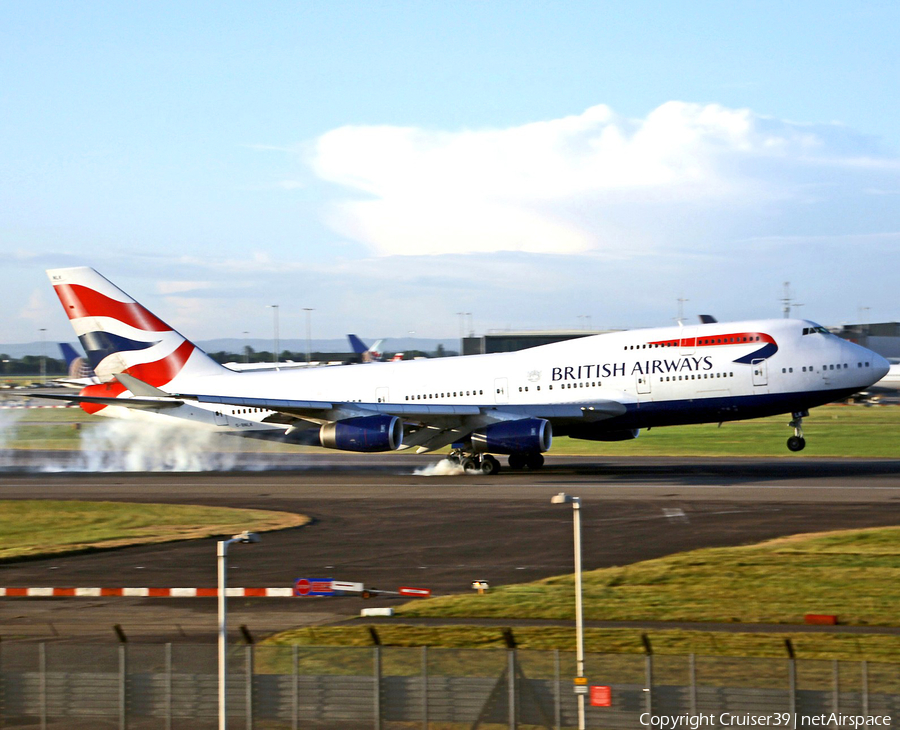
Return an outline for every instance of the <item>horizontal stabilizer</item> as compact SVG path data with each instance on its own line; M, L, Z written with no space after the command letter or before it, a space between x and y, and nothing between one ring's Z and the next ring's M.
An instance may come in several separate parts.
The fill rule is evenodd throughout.
M124 386L136 396L145 396L161 398L171 398L170 394L137 378L126 373L117 373L114 377Z
M109 406L119 406L142 409L156 409L177 407L184 404L184 401L170 396L164 398L142 397L120 397L86 396L66 394L55 394L31 393L29 397L34 397L65 401L78 404L87 403Z

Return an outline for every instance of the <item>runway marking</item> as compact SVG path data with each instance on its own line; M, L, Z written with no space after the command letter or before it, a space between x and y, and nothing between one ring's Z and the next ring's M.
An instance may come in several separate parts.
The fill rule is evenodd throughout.
M195 588L117 587L113 588L91 587L0 587L0 596L7 597L146 597L154 598L218 597L218 588ZM226 589L226 597L294 597L293 587L277 587L255 588L232 587Z

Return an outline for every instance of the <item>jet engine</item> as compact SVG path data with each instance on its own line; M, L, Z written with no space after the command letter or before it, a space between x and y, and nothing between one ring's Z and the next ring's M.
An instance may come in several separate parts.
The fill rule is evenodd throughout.
M550 422L544 419L528 418L492 424L471 434L472 449L477 453L490 453L511 454L544 452L549 450L552 442L552 428Z
M354 417L324 424L319 431L319 440L322 447L357 452L379 452L399 449L403 440L403 423L397 416L374 415L372 416Z

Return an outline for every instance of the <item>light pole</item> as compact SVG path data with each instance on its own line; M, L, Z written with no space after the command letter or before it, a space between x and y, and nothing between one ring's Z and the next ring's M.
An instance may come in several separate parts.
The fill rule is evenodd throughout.
M41 334L41 383L46 385L46 349L45 336L46 328L40 328L39 330Z
M273 363L277 365L279 357L278 353L279 347L279 304L267 305L267 308L272 308L274 317L274 342Z
M302 310L306 312L306 327L307 349L307 366L310 366L311 362L311 312L316 310L313 308L308 308L306 307Z
M237 543L255 543L260 541L259 534L245 531L227 540L217 542L218 601L218 695L219 717L219 730L226 730L227 724L226 695L227 660L227 614L226 593L227 549L230 544Z
M576 686L578 709L578 730L585 730L585 695L587 687L584 677L584 646L582 590L581 537L580 510L580 497L573 497L561 492L551 498L551 504L562 504L571 503L573 507L575 590L576 630Z

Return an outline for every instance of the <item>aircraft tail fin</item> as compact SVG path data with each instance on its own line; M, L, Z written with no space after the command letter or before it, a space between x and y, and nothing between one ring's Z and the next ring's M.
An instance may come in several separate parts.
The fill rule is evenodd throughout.
M363 355L368 350L368 346L355 334L348 334L347 336L353 351L356 355Z
M116 375L124 372L154 387L162 387L179 377L211 375L228 372L197 347L89 266L47 270L47 274L98 378L106 383Z

